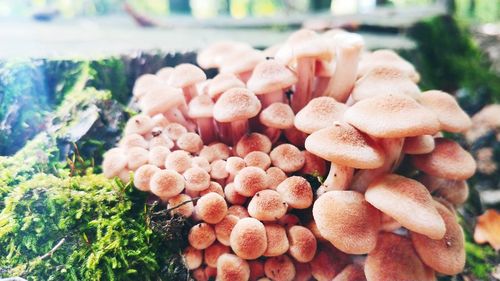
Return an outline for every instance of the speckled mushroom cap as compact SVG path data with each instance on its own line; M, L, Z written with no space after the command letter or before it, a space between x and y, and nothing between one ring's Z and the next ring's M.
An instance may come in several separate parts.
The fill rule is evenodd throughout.
M377 143L351 126L345 123L334 123L334 125L317 131L308 136L305 142L305 148L310 152L326 160L345 166L361 169L374 169L382 166L384 159L384 155L383 151Z
M457 133L464 132L468 130L472 126L472 122L468 115L462 110L454 97L447 93L436 90L422 92L418 99L421 104L434 112L438 118L441 126L441 130Z
M184 64L180 64L175 67L169 78L168 83L171 86L179 88L183 88L206 80L206 76L202 69L201 69L195 65L186 63Z
M223 58L232 52L236 50L243 49L252 49L248 44L232 41L226 40L224 41L219 41L211 44L206 47L199 52L197 58L197 63L204 69L218 67L222 61Z
M376 248L370 253L369 253L365 262L365 273L367 280L408 280L431 281L436 280L433 270L421 262L414 249L409 239L392 233L382 232L379 235Z
M267 247L267 240L265 228L263 224L258 220L254 218L242 218L237 222L232 231L230 237L230 245L235 254L244 259L255 259L263 255Z
M277 186L283 181L287 178L287 176L284 171L277 167L271 167L266 170L266 174L268 175L269 183L269 184L268 188L272 189L276 189Z
M361 77L365 75L372 69L379 66L390 65L391 67L399 69L402 73L409 77L413 82L418 83L420 79L420 76L413 65L399 56L397 53L392 50L386 49L381 49L375 51L371 53L366 54L360 62L358 69L358 77Z
M376 242L381 220L379 211L369 204L364 198L362 194L355 191L329 191L320 196L315 202L313 208L313 216L321 235L328 240L337 248L346 253L355 254L364 254L368 253L375 248Z
M132 91L134 96L138 98L141 98L152 89L163 86L164 84L161 79L157 76L153 74L144 74L140 76L139 76L136 81L135 80L134 86Z
M234 205L242 205L246 203L247 199L248 198L244 196L237 192L234 183L227 183L224 189L225 199L230 203Z
M216 238L221 244L228 246L230 245L230 235L232 231L232 230L238 221L239 219L236 215L227 214L226 217L214 226L215 230Z
M199 135L193 132L189 132L182 135L177 139L176 144L179 149L192 153L198 153L203 147L203 141Z
M271 150L272 144L269 138L263 134L257 133L251 133L243 136L236 144L235 149L236 155L243 158L249 153L253 151L261 151L268 154Z
M240 219L248 217L250 217L247 210L244 206L240 205L233 205L228 208L228 214L234 215L238 217Z
M303 226L295 225L287 228L287 235L290 246L289 247L289 253L293 258L299 262L303 263L310 262L314 257L316 253L317 247L317 241L313 233L307 228Z
M102 165L103 173L107 178L112 178L119 175L119 174L127 165L127 158L124 150L120 148L115 148L107 152L104 156Z
M307 180L302 177L297 176L293 176L288 178L283 181L277 186L276 191L280 194L284 201L291 207L297 209L305 209L311 206L313 201L313 192L311 186Z
M145 95L142 98L140 102L140 107L144 113L150 116L153 116L157 114L164 113L173 108L181 105L185 103L184 97L181 90L179 89L167 86L163 86L158 88L157 88L150 91Z
M210 192L202 196L196 203L196 212L199 217L204 221L211 224L216 224L220 222L226 216L228 208L226 202L222 196L214 192Z
M366 279L363 266L356 264L351 264L347 266L331 281L366 281Z
M217 262L217 276L216 280L221 281L225 281L248 280L250 277L250 269L247 261L235 255L226 253L220 256Z
M470 178L474 173L476 169L476 164L472 156L457 143L451 140L442 138L437 138L435 141L435 148L430 154L414 155L411 159L413 165L418 169L430 175L443 178L457 180L464 180Z
M147 163L149 159L149 155L148 150L145 149L141 147L133 147L128 149L127 154L127 167L130 169L135 171L137 169L141 166Z
M218 99L222 93L232 88L243 88L247 85L231 73L220 73L212 79L208 87L208 95L214 100Z
M281 169L286 173L294 172L300 170L303 166L305 162L304 156L298 148L293 145L285 143L277 146L270 152L270 157L273 165Z
M189 195L181 193L173 197L169 198L167 207L173 210L171 210L171 214L178 214L183 216L187 218L191 216L193 214L194 210L194 206L193 202L187 202L192 200L192 199Z
M406 138L404 142L403 148L403 152L407 154L425 154L429 153L433 151L435 147L435 144L434 137L430 135L419 135L421 136L410 137Z
M165 166L167 169L176 171L180 173L184 173L187 170L192 167L191 156L186 151L180 150L175 150L168 154L165 161Z
M267 259L264 264L264 270L267 277L272 280L279 281L293 281L295 277L296 273L295 267L291 258L286 255L280 255L282 256L272 257Z
M202 222L195 225L191 228L188 234L188 241L191 246L196 249L200 250L205 249L212 245L216 239L215 233L213 227L206 223Z
M336 121L341 121L346 110L348 108L345 104L337 102L334 98L325 96L312 99L306 106L299 111L295 117L295 127L299 130L308 134L310 134L320 129L331 126Z
M313 57L325 60L331 60L332 54L329 47L323 37L319 36L315 31L304 29L302 29L295 32L289 36L287 40L278 51L275 55L275 59L285 64L289 64L293 62L294 59L306 57Z
M183 256L186 267L190 270L193 270L201 266L201 265L203 261L203 252L190 246L188 246L183 252L182 256Z
M384 65L382 66L378 66L373 68L355 83L354 87L351 93L352 98L356 101L359 101L379 95L396 94L404 95L414 99L417 99L420 95L420 90L416 84L399 69L390 65Z
M466 180L453 180L445 179L423 174L417 179L436 197L443 198L448 202L454 205L458 205L463 204L467 200L469 193L469 188Z
M432 197L427 189L420 183L412 179L393 174L388 174L377 179L371 183L369 185L365 195L366 200L376 208L395 219L403 226L412 231L423 234L433 239L442 239L446 231L444 222L434 206Z
M265 126L272 128L281 129L286 129L290 128L294 126L294 115L293 111L289 105L284 103L273 103L266 108L260 113L259 118L260 122Z
M297 82L297 78L294 72L290 69L281 63L275 60L266 60L259 63L255 68L250 78L247 82L247 87L258 95L280 90L287 88L293 85Z
M319 281L331 281L334 277L340 273L345 266L351 262L349 256L335 248L328 243L320 243L316 254L314 258L310 263L313 277Z
M213 111L214 103L210 96L206 95L198 95L191 100L189 104L189 109L188 114L190 118L209 118L213 117Z
M383 138L389 138L408 137L428 134L431 135L439 131L439 122L436 116L433 112L419 104L413 99L405 95L396 94L394 95L381 95L366 99L356 103L345 112L344 119L349 123L358 129L373 136Z
M283 200L278 192L270 189L268 189L257 192L250 201L248 205L248 211L251 217L253 217L261 221L275 221L284 216L287 210L288 205Z
M269 168L271 164L271 160L268 154L265 153L260 151L254 151L247 154L244 158L244 162L246 167L253 166L258 167L264 170L268 169Z
M446 233L442 239L438 240L434 240L427 237L427 236L411 232L411 238L416 251L424 263L438 272L447 275L456 275L464 270L466 255L465 257L464 234L462 229L456 220L455 215L446 208L446 207L435 201L434 204L437 210L445 222L446 228Z
M263 255L269 257L278 256L284 254L288 251L289 247L289 240L288 242L286 231L284 227L278 224L274 223L267 223L264 225L266 232L267 242L267 246L266 250Z
M139 190L144 191L149 191L150 189L150 180L153 175L158 171L160 171L160 169L154 165L146 164L137 169L134 174L134 184Z
M214 119L220 122L232 122L238 120L242 120L251 118L255 116L260 112L261 106L260 102L254 93L244 88L233 88L228 90L221 95L217 101L214 106Z
M125 135L121 140L119 143L119 147L122 148L140 147L144 148L148 148L148 143L144 138L143 136L135 133L127 135Z
M236 74L244 72L251 71L255 68L257 64L265 60L265 55L260 50L252 49L243 49L235 51L229 54L224 62L220 65L219 70L220 73L234 73Z
M124 130L125 131L125 135L136 134L144 135L149 132L150 132L154 125L154 124L150 116L143 114L139 114L132 117L128 120Z
M177 195L184 190L185 184L184 178L178 173L174 171L170 170L160 170L153 174L151 178L150 185L150 189L152 193L163 199L172 197Z
M217 262L220 256L227 253L230 253L230 248L227 246L215 241L214 243L204 250L204 260L205 264L211 267L217 267Z
M240 194L248 197L252 196L259 191L266 189L269 185L269 180L265 171L260 168L256 167L245 167L237 174L234 180L235 190Z

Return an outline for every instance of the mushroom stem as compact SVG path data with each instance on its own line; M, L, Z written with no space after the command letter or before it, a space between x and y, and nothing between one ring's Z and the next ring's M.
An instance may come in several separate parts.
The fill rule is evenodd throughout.
M252 74L253 70L248 70L250 71L241 72L243 73L238 73L237 76L242 82L246 83L248 81Z
M314 83L315 63L315 58L306 57L304 58L299 58L297 61L297 65L296 72L297 70L298 81L296 85L294 94L292 97L291 105L294 112L296 113L305 106L312 96L312 91Z
M283 102L284 98L283 99L284 93L283 95L283 90L277 90L275 91L260 95L258 95L258 97L261 103L263 109L267 108L270 105L274 103L279 103Z
M353 177L354 169L351 167L339 165L333 162L331 162L330 170L328 175L324 182L323 181L323 186L325 186L325 191L340 190L344 190L348 189Z
M209 118L197 118L196 120L198 131L198 132L204 143L205 144L209 144L217 140L216 129L215 127L213 118L207 117Z
M183 92L186 103L188 103L190 102L192 98L196 97L198 95L198 91L195 84L182 88Z
M313 97L317 97L324 96L325 94L331 79L331 77L317 77L315 88L313 95Z
M229 123L217 122L218 131L220 140L224 143L226 144L230 144L232 143L231 128L231 123Z
M266 127L264 130L264 134L269 137L269 138L274 145L281 135L281 130L276 128L274 128Z
M231 122L231 127L232 143L230 144L235 144L247 133L249 126L248 127L248 122L247 118L242 120L238 120Z
M171 122L179 123L185 127L188 127L189 123L185 118L184 116L178 108L173 108L164 113L165 117Z

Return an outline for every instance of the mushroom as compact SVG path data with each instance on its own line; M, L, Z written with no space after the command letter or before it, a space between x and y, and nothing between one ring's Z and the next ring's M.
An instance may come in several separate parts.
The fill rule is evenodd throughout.
M299 172L304 175L312 175L318 177L322 177L326 176L327 170L326 164L325 160L313 154L306 150L302 151L305 161L304 165L300 171Z
M119 142L119 147L122 148L126 149L134 147L141 147L146 149L149 146L147 141L145 140L143 136L135 133L132 134L126 135L125 135L123 139Z
M407 154L425 154L429 153L433 151L435 147L435 142L433 136L429 135L420 135L413 137L409 137L405 139L403 148L403 152Z
M264 277L265 274L264 269L264 265L262 261L256 260L251 260L253 261L248 261L250 269L250 276L249 280L252 281L256 281L261 279L258 278Z
M184 96L186 102L190 102L190 100L198 95L196 84L202 82L206 80L206 76L202 69L192 64L178 64L174 69L169 78L168 83L171 86L182 89Z
M317 247L317 241L315 237L311 231L307 228L303 226L295 225L287 229L287 235L290 246L289 247L289 254L297 261L301 263L306 263L312 261L316 253Z
M418 83L420 79L420 76L413 65L399 56L397 53L392 50L386 49L380 49L371 53L365 54L360 62L358 69L358 77L360 78L367 74L371 70L376 67L385 66L390 66L399 70L403 74L409 78L415 83Z
M237 173L246 166L245 160L241 158L236 156L231 156L233 157L228 157L226 161L226 170L229 174L228 182L232 182Z
M265 228L263 224L258 220L254 218L242 218L237 222L232 231L230 237L230 245L235 254L240 257L244 259L255 259L263 255L266 250L267 246L267 240Z
M240 205L233 205L228 208L228 214L234 215L241 219L242 218L250 217L250 216L247 210L244 206Z
M215 156L214 160L216 160L220 159L225 160L230 156L232 155L231 153L231 149L226 144L219 142L215 143L213 143L208 146L213 149L215 154Z
M299 130L305 133L310 134L321 129L331 126L334 122L342 120L347 107L345 104L337 102L333 97L319 97L313 99L303 108L299 111L295 117L295 127Z
M250 216L255 218L261 221L275 221L284 216L287 210L288 205L283 200L278 192L273 190L263 190L255 193L255 194L248 204L248 212Z
M165 84L157 75L151 74L143 74L137 78L134 84L132 91L134 97L139 100L151 90L157 87L161 87Z
M226 170L226 161L220 159L213 161L211 164L211 170L210 175L213 179L222 181L222 180L226 179L229 175L229 174Z
M182 125L178 123L171 123L166 126L164 131L170 140L175 141L178 139L183 135L188 132L186 128Z
M365 276L363 267L359 265L355 264L351 264L347 266L331 281L366 281L366 277Z
M211 143L217 140L216 129L214 122L213 115L213 111L214 103L212 99L207 95L200 95L195 97L190 101L189 106L189 110L188 114L191 119L195 120L197 124L197 128L199 135L205 144Z
M236 215L227 214L219 223L215 224L214 228L215 228L216 239L222 244L228 246L230 246L230 235L234 227L238 221L239 219Z
M214 268L217 267L217 262L220 256L224 254L230 253L230 248L227 246L215 241L215 242L204 250L204 260L206 264L210 267Z
M299 170L303 167L305 161L303 155L299 149L293 145L285 143L277 146L270 152L270 156L272 164L277 167L281 169L286 173L290 173L295 172Z
M269 138L263 134L257 133L251 133L246 135L245 135L236 143L235 148L236 155L243 158L249 153L253 151L261 151L267 154L271 151L272 144Z
M184 172L183 175L186 182L186 187L191 190L196 191L200 191L204 190L208 188L210 184L210 176L204 169L197 167L191 167Z
M125 135L135 134L144 135L150 131L153 128L154 124L150 116L143 114L139 114L130 118L127 122L124 129L125 133Z
M208 277L207 279L204 268L200 267L191 272L191 275L194 280L199 281L208 281Z
M220 256L217 262L217 276L216 280L221 281L225 281L248 280L250 277L250 268L247 261L237 256L232 254L227 253Z
M217 276L217 269L216 267L206 266L204 270L205 272L206 278L209 280L214 280Z
M126 168L127 164L127 158L124 150L120 148L114 148L104 154L104 158L102 164L103 174L108 178L112 178L118 176L121 171Z
M311 186L307 180L301 177L297 176L293 176L288 178L283 181L277 186L276 190L281 196L286 203L291 207L297 209L305 209L311 206L313 201L313 192Z
M349 257L344 253L338 250L332 246L324 243L318 244L318 249L314 258L310 263L312 274L315 279L319 281L331 281L335 276L339 274L342 270L350 261ZM383 280L382 278L377 280Z
M244 158L244 162L246 167L255 166L253 167L258 167L264 170L268 169L269 168L271 164L271 160L268 154L265 153L260 151L254 151L247 154Z
M265 57L262 52L263 51L252 49L240 49L228 55L225 61L220 65L219 70L220 73L232 73L236 75L240 80L244 82L248 81L253 72L256 67L260 62L265 61Z
M218 194L223 197L225 196L224 193L224 191L222 187L219 183L212 181L211 181L208 188L204 189L205 190L200 191L200 196L202 196L211 192L217 193Z
M208 87L208 95L215 101L217 101L221 94L228 90L232 88L243 88L247 85L231 73L220 73L213 78Z
M197 167L201 168L207 172L209 173L211 170L211 166L209 162L205 157L197 156L192 158L191 159L191 166L193 167Z
M172 122L176 122L181 124L184 126L188 126L188 122L185 118L184 114L187 114L187 109L186 102L182 93L179 89L167 86L163 86L165 87L155 89L147 93L141 100L139 105L141 110L146 114L150 116L153 116L157 114L164 114L167 119Z
M165 162L165 167L166 169L175 171L179 173L183 173L190 168L191 168L192 164L190 155L186 151L180 150L175 150L177 151L173 151L167 155Z
M235 191L244 196L249 197L254 196L258 192L265 189L269 186L269 180L267 175L265 171L260 168L256 167L245 167L237 174L234 180Z
M166 200L181 193L184 190L185 184L184 178L178 173L174 171L170 170L162 170L155 172L151 178L150 183L150 188L151 192L159 197L163 200Z
M467 182L464 180L452 180L439 178L424 174L417 178L430 192L436 196L444 199L448 202L456 206L462 204L467 200L469 193L469 188Z
M278 220L278 223L288 229L289 228L292 226L300 224L300 220L296 215L288 213L289 214L286 214Z
M301 263L296 261L292 261L294 262L294 266L296 271L296 275L294 281L309 281L313 278L312 277L311 267L309 263Z
M278 224L272 223L264 224L266 232L267 242L267 246L266 250L263 255L267 257L271 257L283 255L288 251L289 247L289 243L287 238L286 231L284 227Z
M150 180L153 175L154 174L158 171L160 171L161 170L157 167L153 165L146 164L137 169L135 173L134 174L134 184L136 188L142 191L149 191L150 189Z
M170 209L172 214L177 214L183 216L187 218L191 216L195 210L192 198L189 195L181 193L168 199L168 204L167 208Z
M215 242L216 238L214 230L212 226L206 223L202 222L195 225L191 228L188 234L188 241L191 246L196 249L202 250L207 248Z
M292 110L289 105L283 103L277 102L271 104L260 113L259 118L260 123L266 127L264 130L265 134L270 138L272 143L275 143L279 138L281 134L281 130L292 128L294 125L294 114Z
M216 224L220 222L226 216L228 208L224 199L225 198L215 192L211 192L204 195L197 201L196 206L196 214L204 221L211 224Z
M174 69L173 67L163 67L156 72L156 76L162 80L162 81L167 82Z
M279 281L290 281L294 280L296 274L295 267L291 259L286 255L280 255L282 256L272 257L267 259L264 264L264 269L266 276L272 280Z
M280 168L276 167L271 167L266 170L266 174L268 175L269 183L268 189L276 189L277 186L287 178L287 175Z
M225 197L228 202L232 204L241 205L245 204L248 198L240 194L236 191L234 183L229 183L225 186L224 191Z
M176 143L178 148L185 151L192 153L196 153L200 151L203 147L203 142L201 138L198 134L189 132L182 135L177 139Z
M183 254L184 262L188 270L193 270L200 267L203 261L203 252L190 246L188 246L183 252Z
M156 146L152 148L151 148L148 155L148 163L152 165L154 165L160 168L164 168L165 162L167 157L170 153L170 149L164 146Z
M143 165L147 164L149 159L149 151L141 147L133 147L128 149L127 154L127 167L132 170L136 170Z
M206 47L199 52L197 58L197 62L203 69L214 68L219 67L221 63L228 55L237 50L244 49L251 49L251 46L247 44L233 41L226 40L224 41L219 41L211 44Z

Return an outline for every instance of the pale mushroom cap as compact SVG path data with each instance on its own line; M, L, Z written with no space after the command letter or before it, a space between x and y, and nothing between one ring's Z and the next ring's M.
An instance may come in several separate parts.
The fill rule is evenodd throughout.
M284 129L293 127L294 123L294 119L295 115L294 115L293 111L289 105L284 103L273 103L267 107L260 113L259 118L260 122L264 125L271 128Z
M131 173L132 171L126 168L125 168L118 174L118 178L124 183L126 184L127 183L131 180Z
M245 88L233 88L228 90L221 95L217 101L214 106L214 119L220 122L231 122L239 120L243 120L251 118L255 116L260 112L261 108L261 104L260 102L253 92L250 91Z
M164 113L185 103L184 97L182 91L179 89L168 86L164 86L152 90L142 97L139 105L143 112L148 115L151 116Z
M256 167L245 167L237 174L234 180L235 190L240 194L244 196L249 197L255 195L259 191L266 189L269 185L269 180L267 175L265 171L260 168Z
M380 226L380 212L369 204L364 198L362 194L355 191L329 191L320 196L315 202L313 208L313 216L321 235L328 240L337 248L346 253L353 254L364 254L368 253L375 248L378 233Z
M272 280L277 281L293 281L296 274L295 267L292 260L286 255L280 255L282 256L272 257L267 259L264 264L264 269L266 276Z
M125 136L122 139L119 143L119 147L124 149L133 147L137 147L148 148L148 143L144 138L142 135L137 134L133 133Z
M344 114L348 107L345 104L337 102L334 98L325 96L312 99L306 106L299 111L295 117L295 127L299 130L308 134L310 134L316 131L330 126L337 121L342 121Z
M441 198L454 205L458 205L463 204L467 200L469 193L469 188L467 182L464 180L451 180L439 178L424 174L417 179L435 196Z
M132 170L136 170L137 169L141 166L147 164L149 159L149 151L141 147L133 147L128 149L127 154L127 167Z
M410 137L406 138L404 142L403 151L404 153L409 154L424 154L429 153L433 151L435 147L435 144L434 137L430 135L419 135L421 136Z
M143 135L147 133L153 128L154 124L150 116L143 114L139 114L132 117L128 120L124 130L125 130L125 135L134 134L138 134Z
M276 167L271 167L266 170L266 174L268 175L269 183L269 184L268 188L272 189L276 189L277 186L287 178L287 175L280 168Z
M183 173L183 175L186 183L186 187L191 190L196 191L200 191L204 190L208 188L210 184L210 176L204 169L197 167L192 167L188 169Z
M411 280L428 281L435 280L434 271L422 263L413 248L411 241L407 238L390 233L382 232L379 235L376 248L367 256L364 269L367 280Z
M187 129L183 126L181 124L175 123L169 123L165 128L165 132L168 137L172 140L175 141L180 137L186 133L187 133Z
M275 221L284 216L287 210L288 206L283 200L278 192L273 190L263 190L257 192L250 201L248 205L248 211L251 217L253 217L261 221Z
M369 185L365 195L366 200L376 208L397 220L403 226L414 232L423 234L433 239L442 239L446 231L444 222L433 204L433 200L428 190L420 183L414 180L393 174L389 174L375 180Z
M196 153L200 151L203 147L203 142L201 138L198 134L190 132L188 132L179 137L179 138L176 142L177 146L181 149L191 153Z
M319 281L330 281L338 274L342 271L342 270L350 261L349 257L344 253L338 250L332 246L327 244L319 244L317 252L313 260L310 262L312 274L315 279ZM373 279L376 280L381 280L379 279Z
M454 275L463 271L465 264L466 257L465 252L465 242L463 230L456 220L456 216L444 206L439 203L435 202L434 205L446 224L446 233L443 239L437 240L430 239L427 236L416 233L411 233L411 238L416 251L424 263L436 271L443 274L450 275Z
M278 224L272 223L263 225L265 226L267 241L267 246L266 250L263 255L269 257L278 256L284 254L288 251L289 247L289 243L287 238L286 231L284 227Z
M413 99L407 96L398 94L392 95L381 95L358 102L346 110L344 117L346 121L358 129L372 136L383 138L389 138L408 137L428 134L431 135L439 131L439 122L436 116L433 112L419 104Z
M166 169L173 170L177 172L182 173L184 172L192 166L191 160L191 156L187 152L180 150L176 150L168 154L165 161L165 165Z
M244 206L240 205L233 205L228 208L228 214L234 215L241 219L242 218L250 217L250 216L247 210Z
M194 248L200 250L205 249L212 245L216 239L215 233L213 228L210 224L204 223L199 223L193 226L189 232L188 237L189 244Z
M304 156L301 152L296 146L289 144L281 144L274 148L270 153L271 160L273 165L281 169L287 173L295 172L301 169L305 162Z
M213 143L208 146L213 149L216 156L214 160L220 159L225 160L230 156L231 156L231 150L226 144L220 142L216 143Z
M191 197L188 195L182 193L168 199L168 209L176 208L172 210L171 211L172 214L178 214L187 218L191 216L193 213L195 208ZM192 201L190 202L187 201Z
M238 79L234 74L230 73L220 73L212 79L209 85L208 90L208 95L214 100L218 99L222 93L232 88L245 88L245 83Z
M276 91L280 91L293 85L297 82L297 78L294 72L289 68L285 65L275 60L266 60L259 63L255 68L250 78L247 83L247 87L257 95L264 94Z
M251 260L253 261L248 261L250 269L250 276L249 280L252 281L256 281L261 279L258 278L264 277L265 274L264 269L264 265L262 261L256 260Z
M334 123L333 126L319 130L307 137L305 144L305 148L310 152L324 159L340 165L361 169L374 169L383 165L384 161L384 155L383 151L377 143L351 126L345 123Z
M238 172L246 166L245 160L243 158L235 156L231 156L233 157L228 157L226 161L226 171L232 174L236 174Z
M164 146L156 146L152 148L151 148L149 152L148 161L149 164L154 165L160 168L164 168L164 166L166 159L167 155L170 153L170 149Z
M220 64L225 58L229 54L237 50L244 49L250 49L252 48L249 44L233 41L226 40L222 41L218 41L209 45L198 53L197 59L197 63L203 68L211 68L220 66Z
M136 79L132 92L135 97L140 98L144 96L147 92L156 87L160 86L160 87L164 84L161 79L157 76L153 74L143 74Z
M269 138L263 134L255 133L251 133L243 136L237 143L235 149L236 155L240 157L245 157L249 153L253 151L261 151L268 154L271 150L272 144Z
M351 264L347 266L331 281L366 281L366 277L365 276L363 267L359 265L355 264Z
M167 126L170 122L163 114L157 114L152 117L153 125L154 127L158 127L163 128Z
M393 50L385 49L380 49L368 54L366 54L360 62L358 69L358 77L361 77L365 75L374 68L382 66L390 66L399 70L414 82L418 83L420 79L420 76L413 65L401 57L395 52Z
M247 199L248 198L240 194L236 191L234 183L229 183L225 186L224 191L225 197L228 202L232 204L238 205L242 205L246 203Z
M197 201L196 206L196 212L199 217L204 221L211 224L215 224L220 222L226 216L228 208L226 202L222 196L214 192L209 193L204 195Z
M269 168L271 164L271 160L268 154L265 153L260 151L254 151L247 154L244 158L245 166L248 167L252 166L261 168L261 169L265 170Z
M183 252L183 256L185 263L186 267L190 270L193 270L201 266L201 265L203 261L203 252L190 246L188 246Z
M149 191L150 189L150 181L153 174L160 170L159 168L153 165L146 164L137 169L135 173L134 174L134 184L139 190L144 191Z
M174 143L166 134L163 134L163 131L156 131L152 136L150 140L149 141L149 146L150 150L153 148L160 146L161 146L165 147L169 149L173 148L175 144Z
M244 259L255 259L263 255L267 247L267 240L265 228L263 224L259 220L252 218L242 218L237 222L232 231L230 237L230 243L231 247L235 254Z
M214 103L210 96L206 95L199 95L193 98L192 98L190 102L189 103L189 109L188 114L190 118L212 118L213 116L213 111Z
M275 55L276 60L280 61L286 64L292 63L294 59L307 57L316 58L326 60L330 60L332 56L332 52L330 51L329 47L323 37L319 36L318 34L313 31L305 29L301 29L291 34L287 40Z
M207 172L209 173L211 170L211 166L209 162L205 157L197 156L195 158L194 156L191 160L192 167L198 167L203 169Z
M219 159L211 163L211 169L210 176L214 179L219 180L227 178L229 174L228 173L226 170L226 161Z
M236 51L227 56L226 60L220 65L219 70L220 73L232 73L237 74L246 72L251 71L255 68L258 63L265 61L265 57L260 50L252 49L242 49L237 51Z
M313 197L313 192L311 186L307 180L301 177L297 176L293 176L286 179L277 186L276 190L281 196L286 203L291 207L297 209L306 209L312 205Z
M203 189L205 190L200 191L200 196L202 196L211 192L214 192L218 194L223 197L225 196L224 191L222 187L219 183L212 181L211 181L208 187L209 188Z
M204 261L208 266L213 267L217 267L217 262L220 256L227 253L230 253L230 248L227 246L215 241L214 243L204 250Z
M317 156L306 150L301 152L304 154L305 163L301 170L300 171L301 174L317 176L325 176L327 172L327 168L326 161L323 159Z
M430 175L443 178L457 180L464 180L470 178L475 173L476 167L476 163L472 156L457 143L451 140L442 138L437 138L435 141L435 148L430 154L415 155L411 158L413 166Z
M174 69L173 67L163 67L156 72L156 76L158 76L161 80L165 82L168 81L168 80Z
M290 245L289 249L289 253L293 258L299 262L303 263L310 262L314 257L316 253L317 247L317 241L313 233L307 228L302 226L295 225L288 228L287 233L288 240Z
M118 175L122 170L126 168L127 164L127 158L125 154L125 151L121 149L115 149L113 153L106 153L103 160L102 164L103 174L108 178L112 178Z
M206 76L202 69L192 64L180 64L175 67L168 80L168 84L174 87L181 88L196 84L206 80Z
M216 281L225 281L248 280L250 277L250 268L247 261L235 255L231 254L224 254L219 257L217 264L217 276Z
M181 193L184 189L185 185L184 178L178 173L174 171L168 170L160 170L155 173L151 178L150 185L150 189L152 193L163 199L167 199L171 197L175 196Z
M230 245L230 236L233 229L239 219L236 215L227 214L225 218L215 225L215 232L217 241L218 241L222 244L228 246Z
M435 90L425 92L420 95L419 100L420 103L434 112L438 118L441 126L441 130L458 133L467 131L472 126L472 122L468 115L461 109L454 97L447 93Z

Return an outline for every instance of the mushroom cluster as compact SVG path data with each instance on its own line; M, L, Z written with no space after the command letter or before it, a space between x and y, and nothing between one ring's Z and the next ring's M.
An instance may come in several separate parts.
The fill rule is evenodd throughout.
M184 251L185 264L195 280L343 280L435 280L436 273L451 275L462 271L465 261L463 232L455 217L455 207L466 200L468 192L467 179L473 175L476 165L472 157L458 144L442 137L441 131L460 133L471 127L471 121L449 94L439 91L421 92L417 84L419 75L412 65L390 50L364 51L362 37L338 29L319 34L309 30L299 30L291 35L286 42L263 51L256 50L243 43L223 41L208 46L198 54L198 65L204 68L218 68L219 74L208 80L203 70L193 64L183 64L139 77L132 93L142 113L131 118L125 128L125 134L118 146L105 153L103 168L105 175L127 181L132 171L135 187L157 197L174 213L196 221L188 236L189 245ZM313 188L307 179L318 178L322 186Z

